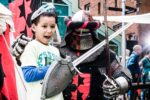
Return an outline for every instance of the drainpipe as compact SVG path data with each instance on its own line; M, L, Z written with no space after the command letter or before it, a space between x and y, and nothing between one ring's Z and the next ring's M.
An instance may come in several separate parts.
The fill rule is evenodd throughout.
M122 66L124 66L125 68L126 64L126 38L125 31L123 31L122 34ZM122 0L122 16L126 15L125 14L125 4L126 0ZM125 24L124 21L123 23L122 21L122 28Z

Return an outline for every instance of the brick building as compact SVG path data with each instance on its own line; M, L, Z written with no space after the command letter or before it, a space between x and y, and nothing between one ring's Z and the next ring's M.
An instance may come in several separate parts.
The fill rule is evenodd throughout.
M79 5L81 9L90 9L92 14L92 15L97 16L104 16L104 0L79 0ZM121 10L121 4L122 0L107 0L107 8L108 6L107 15L110 16L120 16L122 15ZM126 30L126 37L128 40L129 35L133 35L131 36L136 40L138 40L139 32L139 27L138 29L139 25L137 24L133 24L130 28ZM135 8L137 7L137 1L135 0L126 0L126 6L129 8L125 10L134 10L133 13L127 15L136 15L137 13ZM111 22L110 21L108 25L112 30L116 30L114 29L120 24L121 26L121 23ZM110 10L112 9L114 8L118 8L119 9L115 9L119 11Z
M140 34L140 42L143 46L147 46L146 45L145 41L146 42L145 40L150 40L150 39L147 39L147 37L150 38L150 24L143 24L139 26ZM150 1L148 0L141 0L140 2L139 9L140 7L139 13L142 14L146 13L150 13Z

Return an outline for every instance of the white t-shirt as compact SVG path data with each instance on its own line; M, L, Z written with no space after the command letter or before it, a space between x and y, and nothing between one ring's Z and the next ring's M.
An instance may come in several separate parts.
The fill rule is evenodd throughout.
M48 46L41 43L35 40L34 40L30 42L29 42L27 46L25 47L24 51L21 56L20 59L20 60L22 64L21 66L34 66L38 67L47 66L49 67L53 61L60 57L60 55L59 51L56 47L49 45ZM27 97L28 99L26 100L40 100L42 87L41 82L43 81L41 80L33 82L26 82L25 85L26 83L27 93ZM59 94L47 100L63 100L63 96L62 93Z

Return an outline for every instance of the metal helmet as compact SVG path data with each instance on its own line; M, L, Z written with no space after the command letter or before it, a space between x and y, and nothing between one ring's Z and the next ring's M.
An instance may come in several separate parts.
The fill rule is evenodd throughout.
M90 15L90 11L81 10L79 11L72 16L72 21L82 21L80 22L86 21L90 21L90 19L88 19L93 17Z
M95 30L100 27L100 22L98 21L94 21L91 16L89 11L88 11L81 10L76 13L70 18L65 18L65 20L67 27L67 33L68 33L65 39L65 40L69 42L66 43L69 43L70 47L76 50L86 50L91 48L92 47L93 47L95 39L93 38L95 34Z
M56 11L54 5L51 3L47 3L43 5L39 8L37 9L39 10L37 10L33 13L31 17L31 21L32 21L38 17L43 13L48 12L52 13L56 13Z

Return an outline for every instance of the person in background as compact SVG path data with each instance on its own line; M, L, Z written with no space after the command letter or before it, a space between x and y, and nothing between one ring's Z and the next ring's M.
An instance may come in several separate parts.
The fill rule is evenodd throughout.
M126 59L125 57L126 63L126 67L127 65L127 64L130 54L130 50L128 49L126 49ZM121 63L123 63L123 59L121 57Z
M130 54L130 50L128 49L126 49L126 61L128 61Z
M150 82L150 51L147 51L145 56L140 60L139 64L142 70L142 76L141 74L142 81L143 83L148 82ZM141 100L145 100L146 98L146 100L150 99L149 92L150 94L150 89L143 89L141 93Z
M133 51L130 56L127 62L127 67L130 71L132 75L132 79L133 77L132 82L139 82L140 80L140 72L141 74L139 63L139 58L142 51L142 49L141 45L134 45L133 50ZM137 94L138 95L136 91L137 90L131 90L130 92L129 90L128 97L129 95L129 100L134 100L135 94Z
M60 57L60 53L58 49L49 43L51 39L54 32L55 32L55 28L57 20L57 16L54 10L55 10L55 8L52 3L48 3L44 5L43 5L38 9L35 11L31 17L31 27L34 37L34 39L27 44L24 50L24 51L20 57L22 71L26 82L27 90L27 100L40 100L42 85L42 81L49 67L51 67L52 62ZM48 99L49 100L63 100L63 97L62 93L60 93Z

